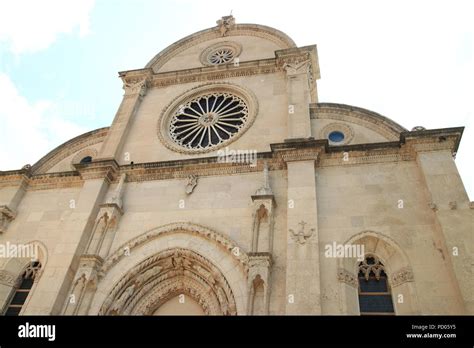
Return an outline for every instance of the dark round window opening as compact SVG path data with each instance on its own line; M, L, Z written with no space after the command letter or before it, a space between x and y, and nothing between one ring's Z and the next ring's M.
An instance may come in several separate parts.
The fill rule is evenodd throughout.
M343 141L345 137L343 133L339 131L332 131L328 136L329 140L332 142L339 142Z
M92 158L91 156L87 156L85 157L82 159L81 159L80 163L90 163L92 162Z

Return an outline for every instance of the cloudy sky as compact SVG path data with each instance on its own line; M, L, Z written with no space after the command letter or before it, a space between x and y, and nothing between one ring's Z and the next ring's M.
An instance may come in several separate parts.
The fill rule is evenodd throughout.
M217 19L232 12L238 23L256 23L278 28L291 36L298 46L317 44L320 61L319 101L350 104L366 108L391 118L408 129L418 125L428 128L466 126L456 161L470 198L474 199L474 161L471 153L474 149L474 20L474 2L470 1L302 1L240 0L236 1L132 0L40 0L1 0L0 27L0 170L15 169L28 163L32 164L56 146L81 133L110 124L119 105L123 93L117 72L143 67L154 55L171 43L194 32L214 26Z

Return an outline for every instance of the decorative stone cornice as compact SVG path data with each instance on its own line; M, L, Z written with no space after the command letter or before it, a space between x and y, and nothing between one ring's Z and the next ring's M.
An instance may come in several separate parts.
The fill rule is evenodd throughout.
M108 159L104 160L94 161L90 163L80 163L74 165L76 169L80 174L80 175L83 180L102 179L102 178L108 180L109 183L114 181L117 176L119 172L119 166L114 159Z
M464 127L454 127L452 128L448 128L428 130L421 130L409 132L402 132L400 135L400 142L405 145L410 149L415 152L441 151L445 150L449 150L455 155L458 149L459 145L464 129Z
M140 81L147 77L147 86L150 88L161 88L172 85L188 83L207 82L219 80L223 80L235 77L251 76L255 75L268 74L284 71L283 67L277 65L275 59L265 59L245 62L241 62L237 65L231 64L218 65L168 72L150 74L150 69L145 69L120 72L120 74L123 80L129 81Z
M323 147L327 146L327 140L315 140L312 138L307 139L291 139L285 140L285 143L271 144L271 148L277 158L278 158L286 164L288 162L297 161L314 160L315 164L319 159Z
M273 262L271 253L267 252L250 252L248 253L249 259L249 268L253 268L260 267L268 268L272 266Z
M289 139L282 143L271 144L271 151L257 153L257 166L247 163L219 163L217 156L158 162L118 166L115 161L109 160L75 165L76 171L36 175L32 175L24 170L0 172L0 187L16 186L23 182L27 186L27 190L51 189L65 187L80 187L85 180L92 178L105 178L116 183L118 175L127 174L127 182L135 182L161 180L185 179L190 175L196 175L200 177L229 175L236 174L261 172L266 161L270 170L286 170L288 161L314 160L316 165L320 167L358 165L407 161L416 160L417 152L420 148L431 151L442 150L446 148L454 150L459 142L461 128L453 128L427 131L405 132L399 141L377 143L330 146L327 139L315 140L311 138L307 139ZM439 141L439 136L443 137L447 140ZM425 132L429 132L430 136L426 136Z
M22 170L0 171L0 188L4 187L15 186L22 186L26 189L29 183L29 179L31 176L31 172L24 169L20 169Z

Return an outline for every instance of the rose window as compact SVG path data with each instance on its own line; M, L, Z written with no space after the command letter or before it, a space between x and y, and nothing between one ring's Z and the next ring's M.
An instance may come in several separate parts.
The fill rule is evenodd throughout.
M171 139L177 144L188 149L206 149L220 144L228 140L238 133L244 126L248 118L248 108L244 100L237 96L229 93L213 93L196 97L184 104L179 106L172 118L169 127Z
M224 49L220 49L216 50L209 55L208 58L209 63L213 64L214 65L222 64L230 62L234 57L234 52L231 50L227 48L222 48Z

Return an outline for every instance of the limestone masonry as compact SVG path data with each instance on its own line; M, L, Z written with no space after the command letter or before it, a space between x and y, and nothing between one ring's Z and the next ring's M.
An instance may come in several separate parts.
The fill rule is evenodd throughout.
M316 46L298 47L284 32L261 25L236 23L231 15L218 20L217 26L193 34L162 50L142 69L119 72L125 93L111 126L83 134L54 149L33 165L0 173L0 307L5 315L61 314L120 315L205 314L215 315L336 314L376 315L437 314L474 314L473 283L473 202L469 201L454 160L464 128L428 129L419 126L410 131L384 116L355 106L318 102L317 81L320 77Z

